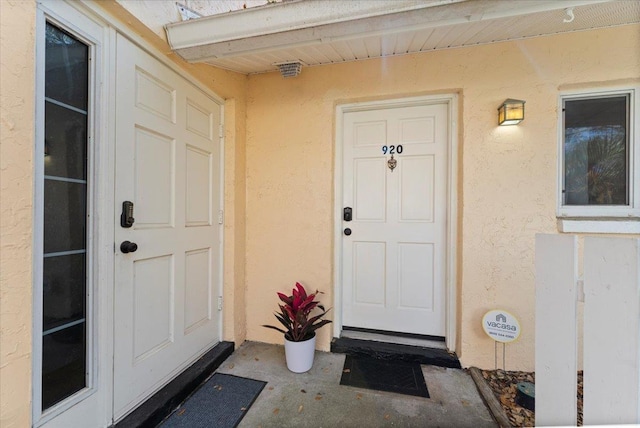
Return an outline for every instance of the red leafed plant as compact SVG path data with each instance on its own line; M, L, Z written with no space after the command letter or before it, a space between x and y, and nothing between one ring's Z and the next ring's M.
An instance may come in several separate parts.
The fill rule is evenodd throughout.
M268 328L284 333L286 339L295 342L301 342L312 338L317 329L331 322L330 320L322 319L328 311L319 302L314 300L317 294L322 294L318 291L311 294L307 294L306 290L300 283L296 282L295 288L293 288L291 297L279 292L278 296L284 304L279 304L280 312L276 312L275 316L285 329L269 325L262 326ZM317 307L321 312L320 314L310 317L311 312Z

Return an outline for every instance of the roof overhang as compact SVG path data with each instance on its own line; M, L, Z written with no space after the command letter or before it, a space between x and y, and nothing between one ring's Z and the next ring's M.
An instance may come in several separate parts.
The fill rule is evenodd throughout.
M604 26L618 25L640 21L639 2L624 2L609 0L435 0L428 1L404 0L350 1L294 0L171 24L165 26L170 47L189 62L205 62L232 69L231 62L223 60L236 58L236 62L254 62L254 66L246 65L240 72L258 72L276 69L274 61L259 61L256 56L272 53L271 58L290 56L295 49L396 35L402 35L436 29L451 29L462 35L472 30L475 36L468 44L478 44L569 31L574 31ZM507 25L514 22L513 18L531 18L527 26L520 25L502 36L490 37L491 32L495 33L495 26ZM547 22L551 16L555 16L553 25L539 25L536 29L536 22ZM591 19L574 19L584 11ZM306 60L313 65L323 63ZM408 50L393 54L413 52ZM444 47L456 47L455 43Z

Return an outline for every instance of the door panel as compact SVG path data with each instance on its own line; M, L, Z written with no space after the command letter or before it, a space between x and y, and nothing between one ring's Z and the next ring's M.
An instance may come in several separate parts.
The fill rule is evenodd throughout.
M448 114L448 105L439 104L344 113L343 135L343 204L353 208L353 221L342 224L352 230L352 235L342 235L343 255L343 321L346 326L438 336L445 336L445 272ZM392 152L397 163L393 171L387 166Z
M403 168L397 172L400 174L400 221L404 222L411 221L433 222L434 196L434 188L435 160L433 155L426 156L416 156L403 159L402 164Z
M175 305L173 289L173 255L165 255L141 260L134 260L133 269L134 274L132 283L133 293L133 357L134 365L138 364L172 342L173 338L172 328L174 323L172 309Z
M220 329L219 312L213 309L220 287L218 276L220 261L220 225L211 221L220 208L220 106L173 71L119 35L116 43L118 57L116 111L116 246L114 372L114 420L119 419L166 383L219 341ZM122 228L119 221L122 201L134 202L132 228ZM123 253L119 248L122 241L133 241L138 247L135 252Z
M434 252L434 245L427 243L398 243L399 252L398 263L398 278L399 308L407 309L412 308L428 310L433 310L434 296L434 280L433 276L434 268L433 256Z
M135 166L133 188L134 192L135 206L136 229L149 228L169 228L173 226L173 209L175 205L173 189L175 185L175 142L172 137L135 126L134 151Z
M355 177L354 184L355 189L354 196L355 219L363 221L375 221L384 222L386 215L386 183L384 175L379 174L379 171L385 167L385 159L354 159L354 173Z
M211 318L211 307L210 303L212 299L211 278L212 278L211 265L211 250L208 248L186 252L185 287L185 305L184 312L185 316L184 323L184 335L197 329L201 323L205 322Z
M386 261L386 244L383 242L359 242L355 241L353 245L353 270L354 304L360 306L377 306L384 308L386 300L385 292L386 288L386 277L385 273Z
M212 208L212 188L213 172L212 165L213 157L211 153L204 151L192 146L187 146L186 159L186 227L211 226L212 216L211 210Z

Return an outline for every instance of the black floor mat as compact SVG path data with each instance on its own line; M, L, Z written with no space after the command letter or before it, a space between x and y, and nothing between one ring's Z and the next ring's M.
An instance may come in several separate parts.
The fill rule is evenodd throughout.
M232 428L237 426L266 384L266 382L225 374L216 373L206 382L171 415L165 422L161 424L160 428L207 428L211 427L222 428Z
M416 363L392 361L388 361L365 357L355 357L347 355L345 361L343 372L340 383L341 385L345 385L369 389L378 390L422 397L429 398L429 394L420 365Z

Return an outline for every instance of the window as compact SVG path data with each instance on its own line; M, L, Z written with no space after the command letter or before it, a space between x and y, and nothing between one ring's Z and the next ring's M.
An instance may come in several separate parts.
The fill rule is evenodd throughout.
M33 281L32 426L39 427L44 425L69 426L70 421L84 421L84 426L107 426L112 419L111 407L97 404L106 402L112 380L110 365L112 354L110 330L110 301L112 280L113 234L113 205L108 197L113 189L111 156L115 142L108 138L106 116L112 79L108 79L106 72L112 64L106 45L115 34L84 3L54 0L38 0L36 9L34 159L34 200Z
M44 411L88 386L87 375L87 223L88 166L89 64L90 47L73 35L57 26L47 22L45 30L44 109L44 154L42 240L43 255L42 268L41 409Z
M569 232L640 233L640 164L638 157L640 146L635 135L635 89L594 93L565 94L561 98L560 173L558 214L562 231Z

